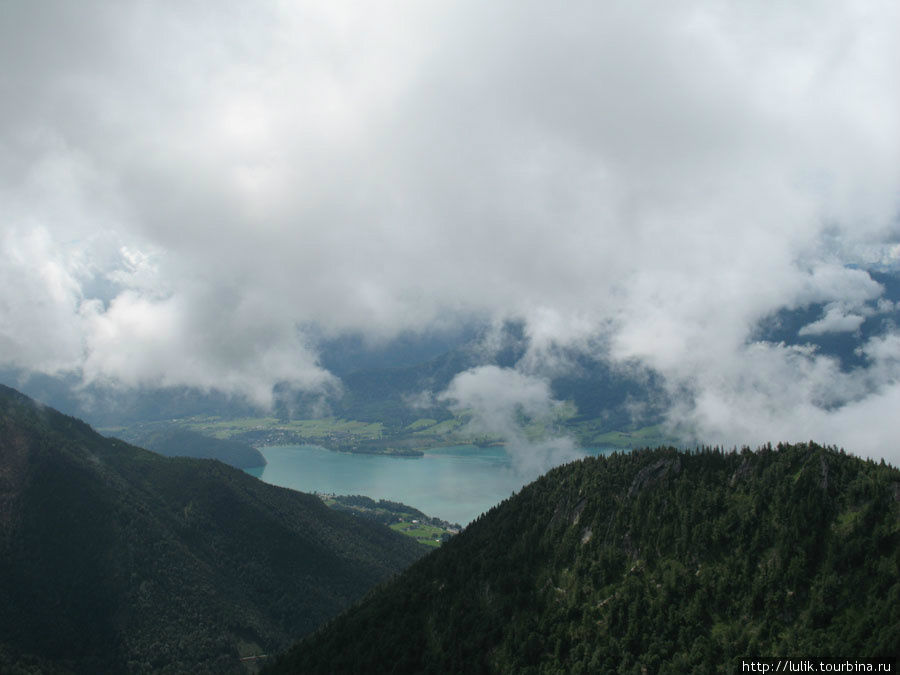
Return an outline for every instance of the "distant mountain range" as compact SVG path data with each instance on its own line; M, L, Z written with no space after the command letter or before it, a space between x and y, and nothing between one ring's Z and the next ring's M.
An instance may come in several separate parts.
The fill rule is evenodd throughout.
M528 340L520 323L511 322L501 332L498 348L485 352L474 328L459 333L455 342L449 338L400 338L398 343L410 348L404 360L396 343L379 348L368 348L358 340L340 338L323 343L321 361L342 375L341 395L323 397L321 393L305 393L277 387L274 411L260 411L238 398L184 388L115 390L96 385L82 387L74 375L54 377L11 370L0 371L0 381L7 381L31 396L84 419L113 435L125 437L134 442L158 442L168 426L182 427L185 420L193 418L254 419L265 413L280 421L329 417L383 425L384 444L403 447L410 443L404 431L421 419L437 423L455 418L447 403L430 399L428 406L421 403L423 393L435 394L444 391L457 374L481 365L515 366L527 350ZM576 414L565 423L587 445L594 445L593 435L610 431L628 431L660 422L668 402L660 378L645 369L636 374L616 371L607 362L574 352L564 355L573 365L569 371L551 381L552 394L557 400L573 402ZM235 437L258 445L276 437L291 443L292 434L260 433ZM359 449L358 438L349 443ZM639 406L642 412L638 418L634 415ZM354 355L354 346L364 351Z
M422 555L424 549L413 540L372 521L331 510L317 497L267 485L236 469L211 460L166 458L94 432L87 424L42 405L9 388L0 385L0 672L6 673L245 673L241 658L269 654L317 626Z
M447 403L425 395L443 392L457 374L485 364L508 368L519 365L531 344L523 323L511 321L499 328L472 324L437 333L404 334L383 343L372 343L360 335L319 336L314 340L321 364L342 379L340 392L297 392L285 384L275 386L275 410L262 412L239 397L181 387L121 389L96 384L84 386L75 374L52 376L31 374L12 368L0 370L0 382L6 382L37 399L116 434L137 438L141 425L151 424L155 434L169 424L198 430L197 425L184 427L183 422L191 418L254 419L264 415L283 422L300 419L331 418L382 424L381 438L345 438L332 444L345 449L380 451L387 447L414 447L420 439L408 435L411 425L446 422L455 416ZM627 447L684 441L666 436L655 427L664 421L674 401L660 374L638 364L616 365L604 358L602 348L591 354L572 349L560 349L557 358L569 366L547 377L553 398L572 403L572 415L559 422L561 431L586 446L615 445ZM900 274L869 269L868 274L885 289L881 297L850 308L821 302L783 309L760 320L749 340L811 346L819 353L833 357L844 371L866 365L868 358L860 345L900 324ZM255 443L286 442L307 437L270 428L254 435L237 435L237 439ZM312 442L325 442L314 436Z
M642 673L741 672L740 658L778 657L829 659L879 658L895 663L900 654L900 470L811 444L739 452L651 450L587 459L556 468L471 524L460 534L282 656L266 673Z

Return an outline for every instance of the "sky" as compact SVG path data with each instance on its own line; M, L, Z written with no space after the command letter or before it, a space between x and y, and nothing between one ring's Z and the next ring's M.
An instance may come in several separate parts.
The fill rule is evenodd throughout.
M313 335L359 333L374 341L471 322L523 321L532 347L515 369L475 368L436 396L502 413L505 404L552 408L547 378L565 368L558 348L587 352L624 367L652 368L678 398L668 423L709 443L738 444L813 439L900 463L900 332L892 327L859 345L868 365L849 371L811 348L758 341L756 327L779 310L823 303L828 309L804 334L856 331L865 316L895 311L866 270L900 268L900 75L900 4L890 1L764 3L718 0L541 3L525 1L254 2L6 0L0 14L0 365L121 387L185 385L236 394L265 407L278 381L309 392L336 387L337 378L320 365Z

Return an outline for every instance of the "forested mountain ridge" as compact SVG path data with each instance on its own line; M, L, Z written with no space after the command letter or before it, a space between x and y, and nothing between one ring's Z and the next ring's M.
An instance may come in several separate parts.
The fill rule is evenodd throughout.
M330 510L317 497L267 485L217 461L166 458L119 441L102 437L83 422L43 407L12 389L0 388L0 673L245 672L239 658L283 648L419 557L423 551L415 542L380 525Z
M262 454L248 443L227 439L221 439L203 435L186 429L172 428L157 430L151 428L144 432L131 435L121 435L124 440L168 457L191 457L201 459L216 459L236 468L243 469L262 466L266 463Z
M706 449L688 453L668 448L586 459L554 469L468 526L462 533L294 648L266 671L272 673L571 673L736 672L741 657L784 656L830 658L876 657L896 659L900 641L900 471L810 443L730 452Z

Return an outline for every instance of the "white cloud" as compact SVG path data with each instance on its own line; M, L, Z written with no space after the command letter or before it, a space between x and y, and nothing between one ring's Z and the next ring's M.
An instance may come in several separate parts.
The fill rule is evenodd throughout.
M865 273L845 266L865 259L896 267L900 162L898 4L886 1L750 6L693 0L623 4L569 3L563 11L528 2L380 3L139 3L5 3L0 24L0 60L14 64L0 84L0 156L3 279L0 302L4 362L50 372L69 369L124 383L181 383L241 392L263 402L275 381L316 388L327 380L296 326L316 324L329 333L351 330L383 337L457 318L523 319L533 347L521 371L538 378L566 366L558 346L601 352L616 361L637 360L660 371L676 390L692 389L699 407L683 413L702 432L755 432L768 439L791 429L760 394L757 418L744 422L742 393L765 392L810 420L837 420L835 409L819 406L843 380L826 362L770 347L760 356L746 345L758 321L778 310L821 302L847 308L829 320L848 327L882 290ZM751 370L769 359L787 369L768 368L768 385Z
M892 365L896 368L900 363L900 334L896 333L891 333L874 338L869 341L861 348L863 353L874 361L879 371L884 373L888 366Z
M670 413L670 422L685 434L694 433L698 442L733 446L761 444L774 438L788 441L821 440L870 457L885 457L894 462L900 458L892 440L898 430L894 415L887 413L889 402L896 399L900 380L900 335L892 333L869 341L861 350L872 360L871 366L843 372L835 358L817 354L814 348L786 346L782 344L756 343L747 346L726 370L721 364L697 371L693 385L697 398Z
M453 401L459 407L473 409L476 425L483 424L485 430L490 430L501 425L489 421L495 418L507 421L516 412L532 417L540 417L548 415L554 406L547 382L521 373L516 370L489 365L471 369L457 375L440 398Z
M865 321L866 317L861 313L848 312L846 308L839 305L832 305L826 308L826 312L822 318L803 327L799 331L799 335L819 335L836 332L853 332L859 329Z
M80 328L77 313L80 301L80 287L65 253L57 247L46 230L37 226L29 231L7 230L0 239L0 253L4 262L0 267L0 286L3 290L0 299L0 350L6 362L19 367L53 373L78 366L81 355Z
M501 437L518 471L530 480L555 465L584 456L576 447L573 440L565 435L548 433L537 439L529 439L524 427L527 422L538 421L546 425L548 431L552 430L553 418L561 403L553 399L546 381L511 369L492 366L482 366L459 373L437 399L450 402L457 411L472 414L468 429L474 433Z
M132 291L125 291L117 296L105 310L96 303L86 303L83 310L87 336L83 371L86 380L133 386L145 384L156 386L187 385L245 396L254 403L267 408L273 401L272 383L287 382L313 390L333 386L335 378L317 365L316 356L302 343L300 334L290 321L279 320L278 308L262 298L257 302L245 296L238 299L223 294L201 309L178 296L157 300L149 300Z

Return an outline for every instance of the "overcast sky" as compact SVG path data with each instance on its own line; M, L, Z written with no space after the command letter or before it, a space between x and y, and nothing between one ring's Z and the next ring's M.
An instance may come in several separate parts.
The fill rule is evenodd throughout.
M670 421L712 442L740 443L813 439L900 462L900 332L888 333L861 346L872 366L848 373L812 351L752 341L757 322L781 308L831 303L807 335L855 329L883 289L858 267L900 263L900 40L900 5L895 0L770 3L715 1L566 2L386 2L60 1L6 0L0 6L0 354L3 364L46 373L78 372L87 382L212 387L266 404L277 380L312 389L333 384L303 330L362 331L374 339L469 320L523 319L535 349L514 375L487 369L467 373L453 392L493 392L497 379L523 383L526 398L542 391L554 344L589 350L602 342L609 360L657 368L672 389L692 392Z

